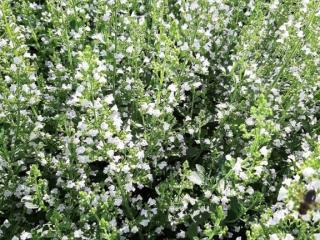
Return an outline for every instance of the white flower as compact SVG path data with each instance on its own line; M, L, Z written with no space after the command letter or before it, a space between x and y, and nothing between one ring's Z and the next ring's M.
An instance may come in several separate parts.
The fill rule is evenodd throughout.
M163 161L158 164L159 169L161 169L161 170L167 166L167 163Z
M256 172L254 173L258 176L261 175L261 174L264 169L264 167L262 166L257 166L254 168Z
M108 11L108 12L105 13L102 18L104 22L105 21L108 21L110 18L111 14L112 13Z
M314 234L313 235L315 240L320 240L320 233L316 233Z
M199 8L199 6L197 2L192 2L190 6L191 11L192 10L195 10Z
M265 157L267 156L269 151L266 146L264 146L260 149L260 153Z
M188 179L193 183L198 185L202 185L203 184L203 180L201 178L198 174L197 172L193 171L192 171L190 175L189 174Z
M159 228L158 226L155 230L156 233L159 234L161 233L164 228L161 226Z
M74 237L76 238L80 238L81 237L83 233L81 229L77 230L74 232Z
M196 89L202 85L202 83L200 82L196 82L192 84L195 89Z
M168 89L172 92L174 92L178 89L177 88L175 84L170 84L172 85L169 85Z
M105 99L105 100L108 105L112 104L112 103L114 100L114 98L112 94L110 94L106 96Z
M279 4L279 0L275 0L270 6L270 10L273 11L277 9Z
M188 44L185 42L181 47L182 52L183 51L187 51L189 48Z
M310 189L319 190L320 188L320 179L315 179L317 180L314 180L311 182L309 184Z
M251 187L247 187L249 188L245 191L249 194L252 195L254 193L254 189Z
M253 126L255 122L254 123L254 119L250 117L251 118L247 118L245 121L245 123L249 126Z
M282 186L279 191L277 201L282 201L287 198L288 190Z
M320 211L319 210L314 212L313 211L313 216L312 220L315 222L318 222L320 219Z
M145 219L141 221L140 220L140 224L145 227L149 224L150 220L149 219Z
M77 155L79 155L85 152L86 148L85 150L85 147L81 146L77 148L76 151Z
M133 46L129 46L126 50L127 53L132 53L134 49L133 50Z
M268 239L273 240L279 240L278 236L276 235L278 234L273 234L269 235L270 238Z
M294 240L294 237L290 234L286 234L283 240Z
M193 47L197 50L199 50L201 46L199 40L197 39L195 39L193 45Z
M30 202L25 202L25 207L28 209L38 209L38 206Z
M306 178L311 177L315 172L315 170L313 168L309 167L305 168L302 172L303 176Z
M188 133L191 135L193 135L195 131L193 128L188 128Z
M207 189L204 193L204 195L206 198L210 198L212 195L212 193L208 190Z
M104 35L101 33L97 33L93 35L92 38L93 39L95 39L103 43L104 43Z
M79 68L85 70L86 72L89 68L89 64L87 62L83 62L79 64Z
M9 228L11 225L8 219L6 219L3 223L3 225L7 228Z
M152 115L156 116L154 117L159 117L161 114L160 110L156 109L152 112Z
M131 228L131 232L134 233L138 232L139 231L137 226L134 226Z
M185 235L185 231L182 230L178 233L177 233L176 237L179 238L185 238L186 234Z
M120 206L122 203L122 199L120 198L116 198L114 202L115 206Z
M32 197L31 195L27 195L25 196L21 199L24 203L26 208L29 209L37 209L38 207L38 206L32 203Z
M168 131L170 127L170 126L171 125L166 122L164 122L163 126L163 130L166 131Z
M21 65L22 61L21 57L14 57L14 59L13 59L15 64L19 65L20 63Z
M137 157L140 161L141 160L143 159L145 155L144 156L144 151L142 150L137 153Z
M31 239L32 238L32 234L28 232L23 231L21 235L20 234L20 239L22 240Z
M241 166L241 164L243 160L241 158L237 158L237 161L233 167L234 172L235 170L236 175L239 175L242 169Z
M288 211L286 210L279 210L277 211L276 211L270 219L269 219L267 224L270 225L275 225L279 223L288 213Z

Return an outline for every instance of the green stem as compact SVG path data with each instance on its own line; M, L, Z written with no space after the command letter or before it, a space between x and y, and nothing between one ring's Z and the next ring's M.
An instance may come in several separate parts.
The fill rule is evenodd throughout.
M123 199L123 203L126 210L128 214L130 219L133 221L135 221L134 215L129 203L125 192L123 188L123 184L118 174L116 176L116 180L121 193L121 195ZM140 230L141 229L138 229L138 233L139 237L140 240L143 240L144 238Z

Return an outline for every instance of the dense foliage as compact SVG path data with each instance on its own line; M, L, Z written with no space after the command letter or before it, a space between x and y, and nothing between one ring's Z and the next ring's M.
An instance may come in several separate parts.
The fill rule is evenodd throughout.
M293 240L320 239L320 74L320 0L314 0L82 0L0 0L0 239L180 239L248 239Z

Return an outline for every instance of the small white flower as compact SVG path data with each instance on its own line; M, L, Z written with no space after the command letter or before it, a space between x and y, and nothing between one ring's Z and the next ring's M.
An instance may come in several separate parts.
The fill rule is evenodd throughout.
M122 203L122 199L120 198L116 198L114 202L115 206L120 206Z
M38 209L38 206L30 202L25 202L25 207L28 209Z
M81 229L77 230L74 232L74 237L76 238L80 238L81 237L83 233Z
M85 151L86 150L85 147L81 146L77 148L76 151L77 155L83 154Z
M249 194L252 195L254 193L254 189L251 187L247 187L249 188L245 191Z
M269 151L266 146L264 146L260 149L260 153L265 157L267 156Z
M196 82L192 84L195 89L199 88L202 84L201 82Z
M273 234L269 235L270 238L268 239L273 240L279 240L278 236L276 235L278 234Z
M242 170L241 165L241 164L243 160L241 158L237 158L237 161L233 167L234 172L235 170L236 175L239 175Z
M86 72L89 68L89 64L87 62L83 62L79 64L79 68L85 70Z
M163 126L163 130L166 131L168 131L170 127L170 126L171 125L166 122L164 122Z
M158 164L159 169L161 169L161 170L167 166L167 163L163 161Z
M193 128L188 128L188 133L191 135L193 135L195 131Z
M112 12L108 11L103 15L103 18L102 16L103 21L108 21L110 19L111 13Z
M282 186L279 191L277 201L282 201L287 198L288 190Z
M302 172L302 173L305 178L309 178L310 177L314 174L315 174L315 170L313 168L309 167L305 168Z
M28 232L23 231L21 235L20 234L20 239L22 240L31 239L32 238L32 234Z
M133 233L137 233L139 231L137 226L133 226L131 229L132 234Z
M7 228L9 228L11 225L8 219L6 219L3 223L3 225Z
M183 51L187 51L189 48L188 44L185 42L181 47L182 52Z
M176 237L179 239L180 238L185 238L186 236L186 235L185 231L182 230L178 233L177 233Z
M133 46L129 46L126 50L126 52L130 54L131 53L132 53L134 49L133 50Z
M141 160L143 159L145 155L144 156L144 151L142 150L137 153L137 157L140 161Z
M109 105L113 103L114 99L113 95L111 94L110 94L106 96L105 99L106 103Z
M193 171L192 171L190 175L189 174L188 179L193 183L198 185L202 185L203 184L203 180L201 178L198 174L197 172Z
M206 198L210 198L212 195L212 193L208 190L207 189L204 193L204 195Z
M140 220L140 224L145 227L149 224L150 220L149 219L145 219L141 221Z
M174 92L178 89L177 88L175 84L170 84L172 85L169 85L168 89L172 92Z
M316 211L314 212L313 213L313 217L312 219L314 222L318 222L320 219L320 211Z
M92 38L97 40L103 43L104 43L104 35L101 33L97 33L93 35Z
M294 237L290 234L286 234L283 240L294 240Z
M277 9L279 5L279 0L275 0L270 6L270 10L273 11Z
M108 124L104 122L102 123L101 123L100 127L102 128L100 129L107 130L109 128Z
M251 118L247 118L245 121L245 123L249 126L253 126L255 122L254 123L254 119L250 117Z
M159 234L161 233L164 228L161 226L159 228L158 226L155 230L156 233Z
M315 240L320 240L320 233L316 233L314 234L313 235Z
M13 59L15 64L19 65L20 63L21 65L22 61L21 57L14 57L14 59Z
M29 209L37 209L38 207L38 206L32 203L32 197L31 195L27 195L25 196L21 199L24 203L26 208Z
M192 10L195 10L199 8L199 6L197 2L192 2L190 6L191 11Z
M88 131L88 135L92 137L98 136L96 135L100 132L96 129L92 129Z

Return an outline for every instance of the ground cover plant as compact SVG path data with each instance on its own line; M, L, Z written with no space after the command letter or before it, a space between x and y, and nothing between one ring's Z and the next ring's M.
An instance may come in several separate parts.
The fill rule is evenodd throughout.
M266 239L271 240L320 239L320 80L320 1L316 0L117 0L0 0L0 239L189 239Z

